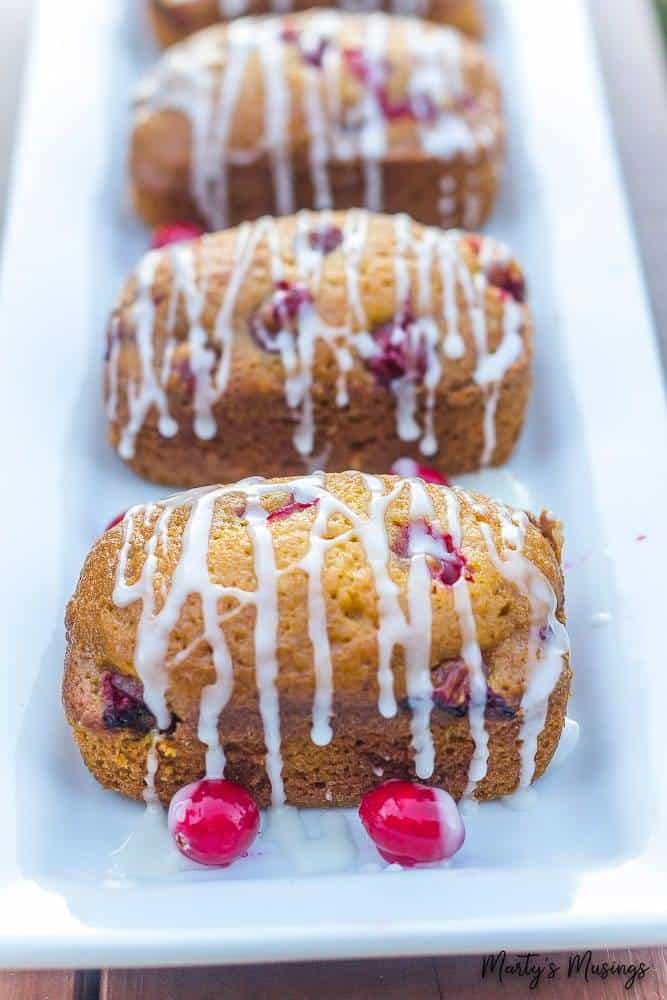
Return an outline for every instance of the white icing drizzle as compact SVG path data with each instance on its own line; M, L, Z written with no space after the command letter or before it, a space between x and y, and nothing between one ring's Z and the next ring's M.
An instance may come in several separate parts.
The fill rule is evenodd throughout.
M284 806L277 809L272 809L268 820L266 836L277 845L299 874L315 874L339 872L349 869L357 859L358 853L347 826L346 817L338 811L322 813L319 817L319 837L308 836L303 814L294 807Z
M228 209L227 154L230 132L241 89L252 44L252 34L250 25L245 19L233 23L228 27L229 37L228 55L223 78L220 83L219 104L214 120L215 124L213 134L211 154L193 164L194 170L202 170L211 175L212 195L204 204L200 204L204 215L211 220L213 228L218 229L223 228L229 215Z
M192 162L189 188L200 213L214 228L224 228L229 216L228 165L254 163L267 154L271 162L276 212L289 215L294 209L294 181L289 144L297 118L307 133L314 208L328 208L334 203L327 166L336 161L359 162L364 181L366 209L380 211L384 204L382 165L391 143L391 125L379 93L385 88L392 17L380 12L367 13L365 23L349 22L356 15L333 10L315 10L295 15L286 25L298 38L284 37L282 18L248 17L199 33L169 50L137 93L137 122L141 122L150 112L169 108L183 113L191 123ZM408 18L403 24L407 98L430 102L437 110L434 118L415 122L415 139L426 155L448 162L460 155L472 162L480 149L493 146L497 137L483 115L480 122L465 112L460 99L465 97L461 38L457 31ZM252 144L237 148L233 140L233 123L242 116L241 97L250 62L258 62L262 80L263 129ZM363 49L365 79L358 81L358 100L351 100L349 84L350 69L341 57L341 47ZM471 225L477 224L482 201L475 190L448 199L465 211ZM220 0L226 16L247 10L247 0ZM395 0L393 7L409 14L424 6L424 0ZM302 77L299 107L292 107L294 66ZM290 0L273 3L274 11L289 11ZM364 9L379 6L372 0Z
M503 577L513 583L529 603L531 616L527 657L527 678L521 702L522 720L519 739L520 753L520 774L519 789L528 788L533 778L538 738L544 727L550 697L562 672L565 657L569 652L569 640L565 626L556 617L557 599L553 588L539 568L526 557L523 551L528 523L528 516L523 511L511 511L500 505L494 505L501 522L501 535L504 546L502 554L497 551L490 526L484 522L480 525L491 559Z
M219 735L220 717L233 691L233 664L221 625L245 605L255 609L253 640L256 681L266 749L266 765L274 807L284 807L278 681L279 581L283 575L299 571L307 576L308 631L313 653L314 692L311 737L318 746L330 743L334 695L332 652L327 628L324 563L327 550L355 537L362 546L373 579L377 603L377 645L378 711L388 719L397 713L392 662L395 649L403 648L415 765L419 778L429 778L434 772L434 746L430 726L432 704L431 665L431 577L427 557L444 558L443 544L423 527L434 518L430 493L419 479L398 480L387 489L379 477L361 475L369 496L366 506L358 511L328 489L322 472L280 483L252 478L233 485L198 489L128 511L123 522L123 539L116 566L113 601L119 608L141 601L135 641L134 666L143 684L143 698L157 720L148 757L145 801L154 803L159 731L168 728L172 717L167 702L170 666L183 661L201 642L209 645L215 680L202 689L197 736L206 749L206 776L223 776L225 759ZM531 781L537 739L545 723L547 700L560 674L568 636L555 617L556 597L545 577L522 553L527 517L493 502L502 524L503 554L498 553L488 523L480 523L489 554L496 568L531 602L531 631L528 653L529 674L522 702L521 788ZM461 654L470 676L469 723L474 745L465 795L469 799L486 773L489 743L485 727L486 683L466 575L462 574L451 589L461 632ZM252 547L255 584L252 591L213 582L208 563L210 537L218 501L231 494L245 497L243 516ZM307 525L308 545L303 557L278 570L269 516L262 499L277 494L288 494L294 502L316 507ZM408 490L408 546L407 617L402 609L399 590L390 573L391 552L385 520L388 509L404 488ZM201 603L202 631L188 646L169 657L169 645L187 600L194 596ZM443 488L448 530L457 549L463 546L463 533L459 507L464 495L455 489ZM142 551L145 559L135 582L127 582L129 554ZM177 557L168 586L161 567L173 543ZM186 520L181 535L170 541L171 519L176 511ZM348 526L328 537L332 515L342 515ZM148 530L145 542L136 538L138 519ZM222 599L235 605L231 611L219 612ZM552 631L546 641L539 636L547 621Z
M369 217L367 213L359 210L353 210L347 213L343 229L343 239L342 248L344 263L347 294L349 307L360 333L366 333L368 328L368 319L362 302L359 281L360 270L368 236L369 222Z
M306 65L303 100L309 136L309 156L314 209L320 210L332 208L333 201L328 172L328 164L331 158L331 143L326 105L323 100L327 78L331 75L329 63L340 58L327 41L336 33L338 22L336 14L330 11L314 12L302 35L300 43L306 53L315 53L322 44L321 66Z
M317 746L326 746L333 736L330 721L333 710L333 669L326 617L326 602L322 584L324 557L329 544L323 537L330 515L329 507L320 501L311 533L311 545L299 564L308 576L308 631L312 646L315 678L315 689L311 738ZM303 502L303 494L295 492L295 502ZM318 474L323 487L323 475Z
M205 288L200 287L196 279L193 243L175 245L170 249L175 299L181 293L183 297L188 324L189 368L194 378L193 406L195 415L193 425L195 433L200 439L209 440L215 436L216 426L212 413L212 406L217 398L211 382L211 373L216 361L215 353L207 347L207 334L202 325L202 321L206 300Z
M363 164L365 188L365 207L372 211L380 211L383 206L382 167L381 161L385 154L387 145L387 123L372 85L363 88L359 109L361 125L358 142L358 152ZM374 14L369 17L365 42L365 46L369 59L368 63L369 83L381 84L382 79L373 80L374 75L384 73L382 69L388 37L389 22L384 14Z
M151 744L148 751L145 775L145 785L143 794L143 798L147 806L152 806L159 805L159 800L155 786L155 781L159 763L158 754L159 730L153 730L151 737Z
M260 709L264 730L264 737L267 750L266 769L271 785L273 806L284 805L285 797L282 776L282 759L280 749L280 718L276 681L278 674L277 645L279 620L278 609L277 574L272 536L267 520L268 516L257 495L247 498L246 516L248 520L248 529L254 546L256 585L254 600L256 612L254 644L256 672Z
M432 776L435 764L435 754L430 722L433 704L431 676L430 672L432 619L431 592L432 579L427 559L429 535L419 539L412 530L409 547L410 565L407 588L409 615L409 632L404 644L407 692L412 712L411 728L416 773L419 778L426 779ZM410 522L431 521L433 514L433 506L426 490L420 480L411 480Z
M488 735L485 724L486 696L486 682L481 651L477 637L477 631L466 573L462 573L452 588L461 637L461 656L467 668L469 681L469 695L468 718L474 750L470 761L464 799L473 797L477 785L486 775L488 763ZM458 490L453 488L445 492L448 529L455 547L460 550L462 545L463 532L460 518Z
M158 252L150 252L143 257L136 274L137 290L131 315L134 324L135 338L140 365L140 376L137 381L129 380L127 384L127 402L129 418L121 433L118 448L120 456L128 460L134 456L134 441L152 406L157 407L159 415L158 428L163 437L173 437L178 431L178 426L169 413L165 388L157 381L153 356L153 332L155 308L151 293L156 268L159 258ZM112 345L110 364L110 381L112 392L109 397L109 418L114 419L117 406L118 363L119 359L118 341Z
M485 394L484 433L484 444L480 464L484 466L489 464L492 460L496 442L495 427L495 415L503 378L512 365L516 363L524 352L524 344L521 334L524 316L521 306L509 297L504 303L503 320L503 336L500 344L494 352L489 352L485 342L483 348L478 350L474 379ZM481 307L476 314L485 324L485 315Z
M290 123L290 90L284 68L284 62L287 50L281 38L282 22L270 19L257 21L258 46L263 72L264 102L265 117L264 124L264 142L272 160L276 212L281 215L291 214L294 210L293 180L289 149Z
M284 280L308 290L295 318L273 336L285 372L285 399L297 418L293 444L302 457L314 454L316 437L313 401L313 372L318 340L326 343L336 362L336 405L344 408L349 402L347 375L355 365L354 353L366 360L379 351L368 325L359 279L370 254L367 235L373 218L363 211L350 211L342 224L342 242L336 250L342 255L347 305L341 326L330 326L319 313L316 302L325 272L326 255L309 244L309 232L336 224L331 213L298 213L292 251L282 246L279 225L269 216L237 229L226 282L214 321L204 326L210 275L206 269L207 239L144 256L136 275L136 298L129 311L140 362L139 377L127 379L126 394L129 417L120 431L118 451L126 459L133 457L136 437L153 407L158 411L158 429L164 437L172 437L180 430L168 410L167 386L181 349L174 333L178 302L183 300L187 326L187 370L193 386L194 434L205 441L218 435L215 406L228 387L236 327L235 310L240 291L255 262L260 243L268 245L270 274L274 284ZM393 219L394 249L393 261L396 334L424 357L422 388L409 375L394 379L390 386L396 402L396 433L403 441L418 441L421 453L431 456L438 451L435 417L438 390L447 367L469 351L461 331L464 320L472 333L474 356L473 378L482 393L484 404L482 466L494 460L496 411L504 375L525 353L522 331L525 310L508 296L502 301L502 338L495 351L489 349L486 322L487 279L483 270L471 274L461 250L462 234L415 226L404 214ZM154 344L155 308L152 293L159 261L170 263L171 283L166 345L160 358ZM116 314L110 328L107 413L110 420L118 420L120 383L118 369L122 350L121 321ZM484 238L479 256L497 262L509 259L506 247ZM442 287L439 303L434 301L433 288L436 272Z

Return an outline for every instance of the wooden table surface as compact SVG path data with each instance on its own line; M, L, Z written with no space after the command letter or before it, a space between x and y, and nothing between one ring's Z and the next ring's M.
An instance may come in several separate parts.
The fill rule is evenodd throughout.
M385 1000L440 1000L451 997L467 1000L494 997L513 998L530 994L574 1000L613 1000L628 996L642 1000L667 999L667 948L652 949L593 953L589 970L597 963L623 963L627 968L624 974L568 974L569 955L540 953L529 961L543 970L536 985L525 975L508 975L500 982L496 973L483 974L483 957L450 957L189 969L26 972L0 972L0 1000L167 1000L184 997L203 1000L360 1000L377 996ZM667 186L664 182L664 165L667 161L667 109L664 61L650 0L588 0L594 19L621 158L663 354L667 362L667 285L664 281L664 262L667 257ZM0 0L0 207L4 201L23 48L31 6L30 0Z
M482 976L482 958L440 958L380 960L193 969L129 970L107 970L100 973L54 972L0 972L0 999L5 1000L202 1000L368 1000L375 997L390 1000L484 1000L534 995L565 1000L620 1000L623 996L639 1000L663 1000L667 995L667 952L664 948L593 953L593 962L622 963L627 967L623 975L610 974L605 980L590 974L587 982L583 973L568 979L568 955L542 954L533 959L545 969L533 990L528 977L505 977L501 983L496 976ZM552 979L547 978L550 970L557 969ZM633 967L638 970L632 982Z

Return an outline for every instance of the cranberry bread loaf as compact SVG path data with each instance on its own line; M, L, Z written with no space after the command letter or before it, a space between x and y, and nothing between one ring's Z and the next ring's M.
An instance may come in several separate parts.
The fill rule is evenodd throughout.
M493 798L527 785L545 770L559 741L571 680L560 564L561 528L546 512L539 519L480 496L411 479L346 473L274 480L253 478L234 485L204 488L131 510L93 546L68 609L64 704L86 765L102 784L138 799L142 793L149 749L157 748L156 789L165 804L179 787L202 776L226 776L246 786L261 804L354 805L367 789L390 777L419 777L460 797Z
M269 214L287 215L300 208L326 209L355 207L408 213L424 223L475 228L485 219L495 198L504 147L504 132L497 79L481 49L456 31L413 19L376 14L352 15L326 9L283 17L244 18L204 30L166 52L137 95L130 159L132 193L137 213L150 225L192 221L214 230Z
M148 9L153 30L157 40L164 47L174 44L197 31L221 21L231 20L242 15L271 13L271 5L257 0L149 0ZM437 23L447 24L473 36L481 36L483 25L479 0L421 0L417 3L412 0L394 0L390 3L375 1L361 5L365 10L384 9L396 14L425 17ZM283 12L331 5L319 0L289 0L279 6ZM342 3L343 8L350 5Z
M531 380L532 331L521 269L503 246L490 238L425 228L407 219L352 211L268 219L149 253L126 285L108 329L106 388L110 440L133 469L152 481L185 486L242 478L259 466L270 475L298 473L317 467L386 470L401 456L437 455L437 466L445 473L462 473L507 460L521 428Z

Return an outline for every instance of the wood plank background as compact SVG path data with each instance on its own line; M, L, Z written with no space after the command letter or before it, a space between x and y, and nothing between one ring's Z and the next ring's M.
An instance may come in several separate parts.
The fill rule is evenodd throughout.
M372 996L386 1000L485 1000L502 996L509 1000L530 995L567 1000L621 1000L624 996L640 1000L663 1000L667 995L667 949L646 949L634 951L594 952L594 960L639 964L640 960L651 970L628 991L624 977L610 977L605 980L567 979L567 956L555 954L540 955L540 961L546 968L548 959L561 966L559 977L552 980L542 978L533 992L527 979L505 979L501 985L494 977L481 978L481 958L459 957L338 962L194 969L110 970L97 973L54 972L0 973L0 999L5 1000L198 1000L366 1000Z

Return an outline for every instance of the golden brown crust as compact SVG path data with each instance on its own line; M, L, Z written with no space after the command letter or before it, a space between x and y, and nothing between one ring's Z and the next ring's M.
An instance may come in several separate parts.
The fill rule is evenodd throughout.
M426 124L412 114L386 114L383 153L379 154L380 204L369 201L366 165L355 145L362 123L361 103L366 85L342 55L335 71L321 68L316 73L294 43L284 43L275 72L284 74L285 96L281 104L287 116L276 137L268 138L266 122L279 112L270 105L260 52L252 49L244 68L223 144L209 148L205 136L193 141L193 117L219 119L219 113L201 105L213 95L230 92L225 74L231 60L227 25L207 28L168 53L140 90L130 152L131 191L137 213L148 225L191 221L210 229L316 205L313 124L310 95L318 95L321 134L328 136L324 161L331 207L338 209L367 205L389 212L406 212L422 223L474 229L486 219L496 198L504 155L505 135L498 79L481 47L462 36L456 70L438 92L437 108L450 124L427 143L421 136ZM387 46L382 59L391 68L387 92L394 108L409 99L419 44L410 42L416 26L428 35L443 29L408 18L392 18L389 24ZM370 27L364 15L344 15L332 42L342 53L364 51ZM280 155L294 195L291 209L281 204L270 154L275 143L286 141ZM316 11L287 16L287 30L306 33ZM224 204L203 191L224 171L226 177ZM202 65L210 76L212 86L195 91L186 81L201 78ZM277 90L283 77L273 77L271 87ZM181 63L195 67L182 75ZM333 87L337 95L335 103L329 98ZM451 80L460 78L460 91Z
M270 522L277 567L288 570L279 576L278 693L280 703L284 776L288 801L299 805L354 804L367 788L387 777L414 777L402 647L396 647L392 662L399 713L391 720L378 713L377 654L377 610L373 577L361 543L351 536L327 550L322 576L334 679L333 742L327 747L314 746L309 736L315 679L308 627L307 575L294 565L307 551L314 510L304 510ZM124 531L119 525L102 536L91 550L67 613L68 646L63 691L66 714L87 765L101 783L138 799L141 795L150 736L124 728L104 729L102 677L108 670L136 678L134 659L140 604L117 608L112 598L116 562ZM501 507L479 496L456 491L462 529L462 547L472 578L469 591L489 688L502 708L496 713L487 705L490 754L488 774L476 790L480 799L510 793L518 784L520 706L526 675L531 607L516 587L494 566L480 525L488 525L499 548ZM202 775L204 748L196 737L201 690L214 679L210 647L196 640L203 628L200 602L194 595L186 600L168 643L169 661L187 648L188 654L170 669L167 702L175 723L160 739L157 789L166 803L178 787ZM222 624L234 667L234 691L217 727L228 762L227 775L247 785L264 805L270 793L264 769L264 748L256 682L253 637L254 609L246 604ZM236 492L217 499L208 556L210 577L220 584L252 590L255 586L252 549ZM435 705L431 718L436 760L433 782L461 796L473 748L466 714ZM456 662L461 650L461 631L451 588L434 580L431 587L432 625L430 664L435 684L440 665ZM563 583L556 543L532 520L528 519L523 552L556 591L558 618L564 622ZM571 672L565 657L560 678L551 696L545 727L539 739L535 777L543 773L557 745L565 716ZM169 546L158 549L156 575L161 595L168 591L182 548L188 506L175 508L169 526ZM357 513L367 509L368 491L358 473L327 475L325 486ZM128 581L136 580L146 557L145 545L152 528L139 511L135 516L126 574ZM409 518L409 491L404 486L389 507L384 520L392 540ZM407 565L391 551L388 569L406 607ZM446 493L441 487L427 486L439 527L447 528ZM279 509L290 499L278 480L275 491L262 502L268 511ZM328 524L331 538L346 532L345 520L336 514ZM383 477L387 489L399 480ZM219 611L233 610L225 602Z
M299 454L293 445L298 412L288 406L285 394L285 371L280 355L263 350L251 333L251 320L274 292L270 229L258 241L235 300L230 374L227 386L213 407L216 436L206 440L195 434L193 388L182 372L190 372L189 321L182 295L174 311L175 272L170 251L161 253L152 287L153 319L151 368L159 380L170 336L174 338L170 374L164 383L169 414L178 424L178 432L167 438L158 431L158 410L153 406L139 428L133 455L125 456L133 470L151 481L183 487L218 481L236 481L262 467L268 476L301 473L313 464L333 469L354 468L369 472L388 471L395 459L406 456L424 461L419 440L405 441L397 433L397 403L393 392L370 372L351 343L353 365L347 377L348 405L339 407L336 400L339 369L331 350L321 339L317 343L312 371L315 436L311 456ZM489 389L474 380L479 348L465 287L456 285L456 319L465 350L460 358L445 358L435 391L433 415L438 451L431 461L449 476L479 469L485 446L485 412ZM371 332L392 320L398 312L396 266L398 220L382 215L370 215L364 252L359 265L359 299ZM137 281L128 281L112 319L110 337L118 342L107 376L107 398L111 382L117 387L115 411L109 425L109 441L117 448L129 419L128 386L141 381L141 357L136 340ZM486 459L493 465L507 460L520 433L531 385L532 323L528 306L521 306L521 352L502 375L495 414L495 442ZM238 231L232 229L192 243L193 264L198 286L206 288L206 302L201 322L207 348L221 355L214 331L237 255ZM363 329L354 314L347 279L349 261L344 245L323 257L323 272L313 295L313 308L331 327ZM271 224L285 281L303 286L295 257L298 221L293 216ZM497 350L503 338L505 302L499 289L489 284L483 298L489 352ZM441 263L434 255L428 274L430 305L426 311L437 319L440 353L448 327ZM476 237L449 238L456 258L473 283L483 279L484 269L473 247ZM417 252L405 254L411 301L419 315L419 260ZM425 421L427 392L423 383L417 386L417 421ZM351 217L347 212L327 215L328 223L344 231ZM409 226L413 242L424 240L426 230L416 224ZM501 249L489 239L484 241L484 255L492 257ZM313 213L310 223L315 230L324 217Z
M317 747L309 737L310 719L284 719L282 748L286 797L292 805L356 807L365 792L386 780L397 778L414 780L416 776L410 753L409 712L387 721L379 716L374 705L371 712L351 713L346 719L336 716L334 741L326 748ZM74 724L73 732L86 766L103 786L137 800L142 797L150 735L136 735L126 731L93 730ZM246 725L229 723L225 731L226 777L249 789L262 809L270 804L270 788L264 766L265 751L258 718L254 717ZM204 776L204 749L193 727L179 724L174 732L159 741L156 789L165 806L180 787ZM433 714L433 734L436 758L440 762L428 783L445 789L458 800L465 787L472 746L467 720L449 718L436 710ZM487 775L477 788L476 798L487 801L514 792L520 775L516 742L520 721L489 721L490 764ZM534 781L543 775L558 745L566 713L571 674L567 667L550 699L546 724L539 739Z
M149 0L148 10L154 34L160 45L166 47L182 40L189 35L224 19L218 0L193 0L187 3L176 4L168 0ZM483 31L483 20L479 0L432 0L417 12L432 21L452 26L474 37L480 37ZM238 12L247 15L262 15L270 12L270 5L257 0L249 0L248 5ZM325 0L294 0L293 11L300 11L319 6L332 6ZM379 9L392 10L392 5L385 2L378 5Z

